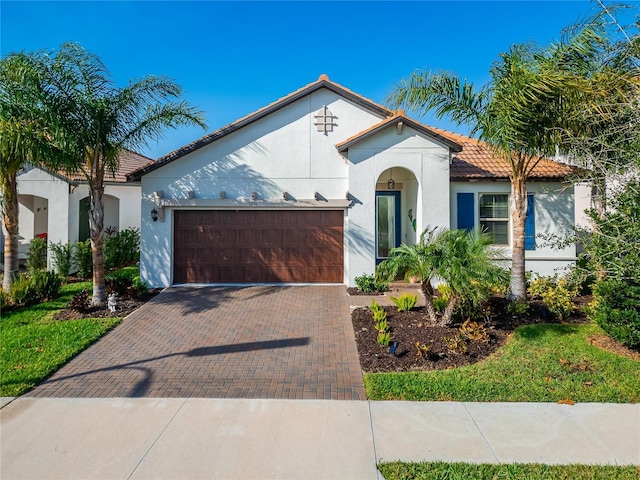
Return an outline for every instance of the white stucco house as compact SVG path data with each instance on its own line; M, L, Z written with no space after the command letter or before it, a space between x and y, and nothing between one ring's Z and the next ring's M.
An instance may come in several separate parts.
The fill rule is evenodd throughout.
M31 240L37 236L43 236L51 243L71 243L89 238L88 212L89 208L89 193L88 186L81 174L70 175L52 172L39 168L27 166L18 174L19 216L19 259L25 259ZM141 188L139 182L127 182L126 175L152 162L151 158L126 150L121 153L119 170L113 175L105 174L104 202L105 212L104 222L105 228L111 227L121 229L133 227L140 228L140 202Z
M355 276L373 272L377 263L387 257L391 247L417 240L409 215L415 217L417 233L428 227L479 228L492 232L497 243L509 250L512 238L508 207L509 184L507 168L479 141L420 124L400 111L396 113L343 87L322 75L318 80L237 121L207 135L128 175L128 179L142 184L141 251L141 275L152 287L186 283L333 283L354 285ZM574 186L565 182L573 167L543 159L529 181L530 209L527 225L527 268L547 275L576 261L575 245L556 252L536 240L538 233L561 233L574 224L576 216Z

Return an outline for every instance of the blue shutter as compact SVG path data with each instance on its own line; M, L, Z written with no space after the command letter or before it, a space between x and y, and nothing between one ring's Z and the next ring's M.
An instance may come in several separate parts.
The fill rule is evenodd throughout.
M535 250L535 219L534 198L534 194L527 194L527 207L525 225L525 238L524 242L525 246L525 250Z
M474 193L457 193L457 228L469 231L473 230L475 226L474 203Z

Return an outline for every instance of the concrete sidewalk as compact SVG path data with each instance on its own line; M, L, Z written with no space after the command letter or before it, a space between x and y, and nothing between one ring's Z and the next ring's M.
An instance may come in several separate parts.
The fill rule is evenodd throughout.
M435 460L496 463L535 462L551 464L640 464L640 405L592 404L572 405L515 403L389 402L314 400L101 398L37 398L21 397L5 405L0 412L0 475L2 479L218 479L381 479L375 465L381 461L403 460L408 461Z

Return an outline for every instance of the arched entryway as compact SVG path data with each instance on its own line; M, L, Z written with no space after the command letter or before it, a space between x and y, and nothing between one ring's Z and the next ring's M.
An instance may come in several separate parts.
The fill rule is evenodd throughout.
M104 215L104 220L103 224L106 230L119 231L119 198L106 194L103 195ZM89 221L90 199L88 196L80 200L79 205L79 215L78 238L79 241L85 241L90 237L89 228Z
M49 202L47 198L34 195L19 195L19 224L20 228L19 235L19 247L18 251L20 259L24 259L29 249L30 240L38 236L46 239L48 235L48 210Z
M418 182L414 173L402 167L393 167L382 172L376 181L375 208L375 248L376 264L388 257L391 249L403 243L412 244L416 241L417 218L419 218L418 191Z

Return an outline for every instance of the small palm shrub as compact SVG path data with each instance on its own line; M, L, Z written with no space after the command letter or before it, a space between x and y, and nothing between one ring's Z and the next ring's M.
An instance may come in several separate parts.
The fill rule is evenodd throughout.
M419 242L415 245L402 245L391 250L390 257L379 264L375 273L379 278L390 281L400 275L406 278L416 277L422 279L422 288L425 294L426 309L432 324L449 325L453 320L453 315L459 305L467 309L480 307L491 295L491 286L502 282L509 273L498 265L499 259L503 256L503 252L490 246L493 242L491 237L474 232L468 232L463 230L427 229L420 236ZM431 284L436 278L448 285L451 293L446 307L441 316L437 314L433 303L434 293Z
M411 294L406 292L398 297L389 297L393 302L396 306L399 312L410 311L416 304L418 300L417 294Z
M366 293L379 292L383 292L389 289L388 283L376 280L376 276L364 274L355 278L355 281L358 291Z

